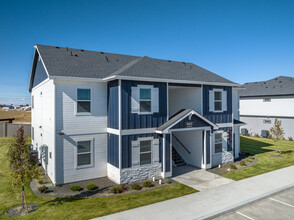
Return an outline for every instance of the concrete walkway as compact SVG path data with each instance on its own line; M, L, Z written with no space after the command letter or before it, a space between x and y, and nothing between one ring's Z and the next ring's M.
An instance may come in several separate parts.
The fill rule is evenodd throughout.
M233 180L223 177L205 170L200 169L192 166L186 165L187 166L182 166L173 168L173 173L175 173L175 177L173 177L173 179L179 182L198 190L201 191L207 190L216 187L226 184L234 182Z
M201 192L177 198L138 208L133 209L103 217L96 219L102 219L106 220L110 219L119 220L144 220L167 219L172 220L181 219L185 219L189 220L194 219L202 219L214 217L221 213L227 212L240 207L249 203L281 191L294 186L294 166L289 167L278 170L239 181L217 187Z

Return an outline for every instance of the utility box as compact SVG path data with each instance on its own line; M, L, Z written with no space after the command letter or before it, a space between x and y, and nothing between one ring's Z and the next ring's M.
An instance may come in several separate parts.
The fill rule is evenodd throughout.
M246 128L242 128L241 130L241 134L242 136L246 136L248 134L248 130Z
M261 137L264 138L268 138L269 134L269 131L267 130L262 130L261 133Z

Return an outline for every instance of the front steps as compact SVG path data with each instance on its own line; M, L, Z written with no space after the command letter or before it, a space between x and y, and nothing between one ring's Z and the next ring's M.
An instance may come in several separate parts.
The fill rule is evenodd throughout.
M172 151L172 159L174 163L174 166L177 167L185 165L187 165L187 164L180 155L175 149L173 146Z

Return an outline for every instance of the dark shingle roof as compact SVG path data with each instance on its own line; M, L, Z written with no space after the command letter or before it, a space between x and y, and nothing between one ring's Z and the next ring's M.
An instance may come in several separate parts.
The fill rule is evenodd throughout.
M236 119L234 119L233 122L234 125L245 124L245 123Z
M240 97L252 97L257 96L288 95L293 95L294 93L294 78L292 77L280 76L267 81L254 82L250 83L246 83L242 86L246 87L240 93Z
M87 78L104 78L110 76L138 77L174 80L199 81L202 82L233 83L233 82L200 67L192 63L188 63L150 58L151 57L142 57L116 54L91 51L60 47L41 45L37 45L38 50L48 71L48 75L55 76L86 77Z

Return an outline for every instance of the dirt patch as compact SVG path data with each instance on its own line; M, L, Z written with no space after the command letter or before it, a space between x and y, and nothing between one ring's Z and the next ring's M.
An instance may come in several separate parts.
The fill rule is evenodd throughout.
M7 211L7 215L11 217L21 216L26 215L32 212L37 210L38 208L38 206L34 204L27 204L28 209L28 213L26 212L25 205L23 209L22 205L18 205L12 208Z

